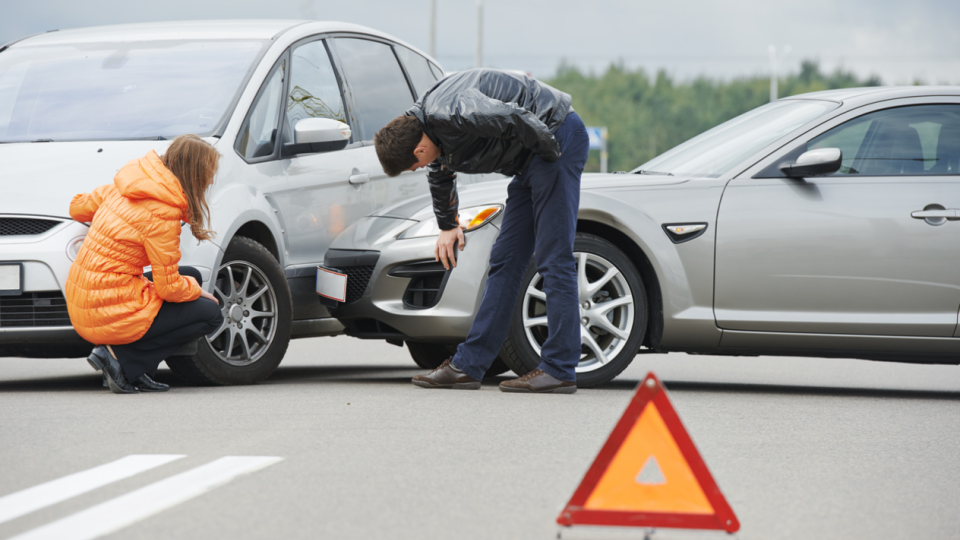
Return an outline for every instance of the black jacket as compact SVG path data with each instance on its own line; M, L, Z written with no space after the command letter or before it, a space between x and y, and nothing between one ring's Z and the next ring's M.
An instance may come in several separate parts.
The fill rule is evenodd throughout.
M457 228L458 202L456 190L456 171L468 174L497 173L512 176L523 171L536 154L551 163L559 157L559 145L553 135L571 110L571 96L527 76L490 69L473 69L451 75L430 88L406 114L419 119L428 138L441 149L440 158L428 166L428 178L435 212L441 230Z

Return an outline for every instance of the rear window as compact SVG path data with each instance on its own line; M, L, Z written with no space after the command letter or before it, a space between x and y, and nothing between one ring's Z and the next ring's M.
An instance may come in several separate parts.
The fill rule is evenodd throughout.
M92 43L35 47L14 47L0 54L0 142L82 140L103 140L171 138L188 132L209 137L224 123L231 107L265 45L262 41L157 41L126 43Z

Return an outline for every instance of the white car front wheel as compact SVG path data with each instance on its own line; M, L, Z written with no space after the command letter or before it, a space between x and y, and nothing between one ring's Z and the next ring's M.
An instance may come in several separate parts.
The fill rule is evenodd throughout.
M273 255L259 243L244 237L236 237L231 242L215 277L213 294L218 298L224 317L222 326L200 341L197 353L189 357L172 357L166 361L171 370L189 383L222 385L251 384L264 380L276 369L283 357L289 344L292 314L290 290L282 270Z

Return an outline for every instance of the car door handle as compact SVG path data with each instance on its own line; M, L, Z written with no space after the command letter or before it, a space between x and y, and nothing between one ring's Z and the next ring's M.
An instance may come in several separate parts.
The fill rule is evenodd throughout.
M911 213L911 217L916 219L939 218L945 218L949 220L960 220L960 210L956 209L945 209L941 210L931 210L915 211Z
M349 176L348 180L350 184L356 185L368 183L370 179L368 173L361 173L359 174L354 174Z

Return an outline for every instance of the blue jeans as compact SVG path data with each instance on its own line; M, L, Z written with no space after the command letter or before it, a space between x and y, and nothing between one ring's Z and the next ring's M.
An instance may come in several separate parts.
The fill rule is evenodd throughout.
M542 347L540 369L562 381L576 381L575 370L581 355L578 291L576 266L573 250L579 203L581 174L588 155L588 137L583 123L575 112L570 112L555 134L561 148L561 155L557 162L547 163L538 156L533 159L525 171L513 178L508 188L508 198L500 232L491 252L489 276L479 310L465 342L458 347L452 363L470 377L480 380L496 358L508 331L521 284L532 255L537 268L544 281L549 334Z

